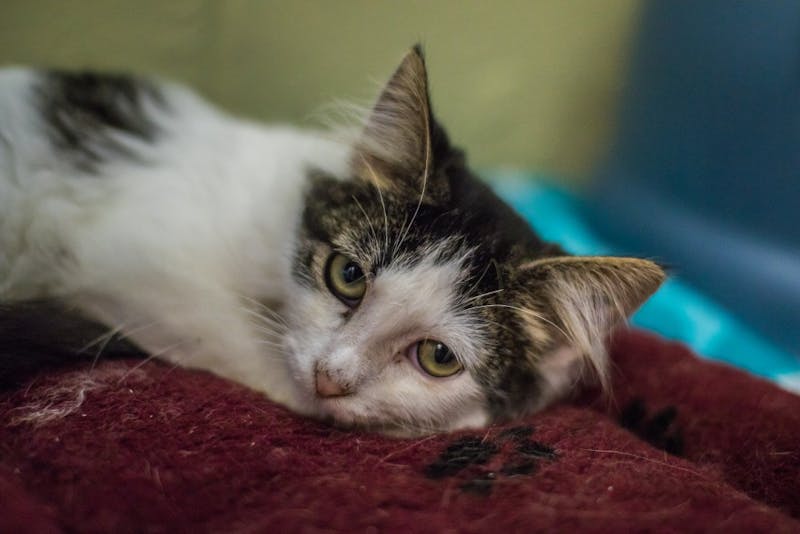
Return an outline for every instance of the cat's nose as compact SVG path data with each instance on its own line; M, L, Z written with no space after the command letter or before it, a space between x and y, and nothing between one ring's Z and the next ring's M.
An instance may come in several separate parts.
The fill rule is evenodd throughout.
M316 391L319 396L325 398L343 396L347 395L350 393L349 389L332 379L328 373L324 371L317 371L316 376Z

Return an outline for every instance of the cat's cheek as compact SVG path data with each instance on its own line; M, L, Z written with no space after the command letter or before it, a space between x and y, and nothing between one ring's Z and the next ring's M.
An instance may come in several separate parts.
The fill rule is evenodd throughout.
M311 403L315 402L314 366L320 354L325 354L329 342L330 332L335 332L340 320L334 300L327 295L321 296L315 291L297 287L294 292L294 299L286 314L289 319L288 331L283 340L286 351L285 357L290 371L291 377L300 393Z
M307 413L313 410L312 406L313 402L309 394L309 384L306 378L309 374L306 368L308 367L304 359L301 345L298 341L295 333L289 332L284 337L282 341L284 348L283 357L289 379L293 390L296 404L305 406L303 413Z

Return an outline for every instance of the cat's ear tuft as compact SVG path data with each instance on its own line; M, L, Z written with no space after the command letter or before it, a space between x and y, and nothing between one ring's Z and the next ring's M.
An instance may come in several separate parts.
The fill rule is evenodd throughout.
M431 183L434 172L434 136L437 131L430 106L427 72L421 46L417 44L409 51L382 90L367 119L353 154L353 167L356 174L382 188L406 191L415 195L426 194L433 199L444 184Z
M666 277L664 270L652 261L633 258L601 257L556 257L533 262L521 267L518 279L538 314L529 314L526 320L541 339L546 339L551 349L556 349L550 357L559 361L541 361L541 369L546 380L558 388L565 379L569 380L569 370L581 372L588 367L596 376L605 389L608 385L608 366L605 344L608 334L644 303L646 299L656 291Z

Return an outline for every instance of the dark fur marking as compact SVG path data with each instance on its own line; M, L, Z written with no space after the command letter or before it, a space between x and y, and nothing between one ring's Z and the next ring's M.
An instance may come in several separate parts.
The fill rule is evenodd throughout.
M94 172L103 160L104 152L136 160L136 154L127 146L113 136L121 134L143 142L154 142L158 133L156 122L146 113L145 102L151 102L163 107L164 101L158 89L150 83L123 75L99 74L92 72L70 72L53 70L43 74L36 92L37 102L48 136L55 147L69 156L77 167L88 172Z
M452 146L443 127L435 119L427 96L426 77L420 50L415 50L404 60L380 96L362 134L381 142L391 141L396 150L392 156L370 149L370 143L356 144L350 171L353 176L334 177L312 170L303 214L300 246L295 255L294 276L301 283L320 279L319 264L309 261L310 253L323 245L350 255L374 276L392 265L412 267L432 249L437 250L436 262L445 263L470 252L457 288L463 308L458 310L483 321L487 340L478 367L469 370L486 395L489 410L495 421L527 414L537 405L537 392L542 388L537 358L553 348L543 336L533 340L519 313L509 307L525 306L530 297L530 289L513 286L519 266L533 260L565 254L560 248L539 238L526 222L469 169L463 152ZM423 103L419 97L424 91L426 97ZM421 149L430 146L431 154Z
M343 181L315 170L311 173L310 186L305 198L300 245L296 251L293 272L296 281L305 285L321 276L316 271L312 252L319 246L364 250L363 257L355 258L374 275L398 261L410 267L422 258L421 250L448 241L454 245L440 254L436 261L445 262L467 249L475 250L465 266L467 275L456 289L466 299L504 289L503 299L490 296L478 298L465 307L500 303L515 304L513 290L505 287L512 277L514 266L533 259L564 254L558 246L543 241L530 229L529 225L465 167L461 153L437 142L436 166L437 181L446 183L448 194L444 203L419 202L419 193L412 194L385 189L380 193L372 183L358 178ZM540 376L527 355L541 353L545 347L534 347L517 313L505 307L486 307L477 312L487 320L492 343L474 376L484 389L492 416L497 419L506 419L524 415L536 401L536 392L540 387ZM375 241L380 244L380 252L375 253ZM388 247L382 246L388 232ZM413 225L407 226L413 216Z
M0 391L11 390L24 384L39 372L61 366L91 361L102 355L102 359L115 358L140 358L146 356L143 352L117 335L105 342L81 352L89 343L110 330L87 319L57 303L46 301L39 301L0 306ZM102 354L97 353L102 347Z

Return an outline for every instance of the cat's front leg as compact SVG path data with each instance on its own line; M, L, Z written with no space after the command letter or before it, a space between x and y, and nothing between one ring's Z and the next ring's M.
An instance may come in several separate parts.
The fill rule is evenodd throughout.
M184 367L206 370L264 393L273 400L298 411L304 411L298 400L286 363L280 332L266 328L259 320L259 312L240 298L222 291L184 287L179 284L161 284L158 291L143 290L136 295L113 297L90 296L81 299L80 306L95 318L116 329L153 357Z

